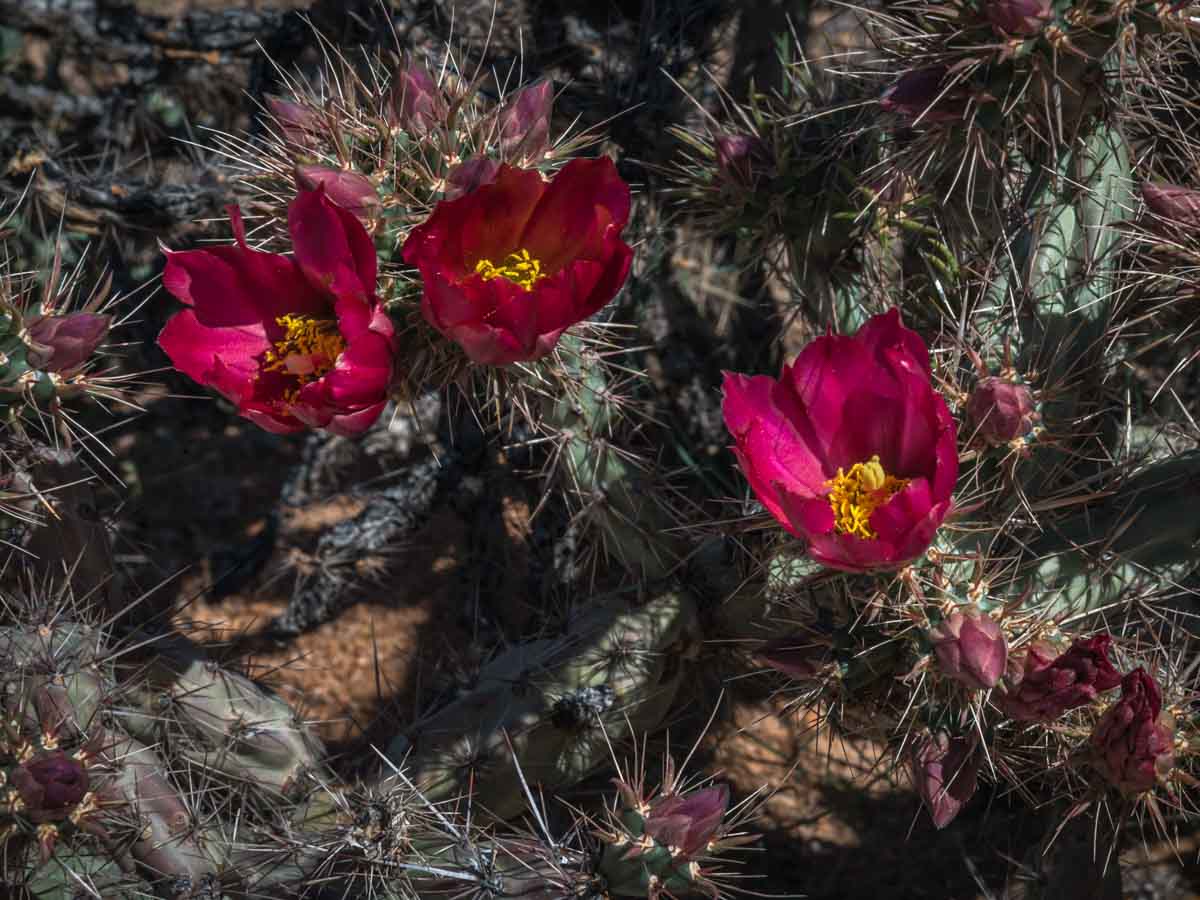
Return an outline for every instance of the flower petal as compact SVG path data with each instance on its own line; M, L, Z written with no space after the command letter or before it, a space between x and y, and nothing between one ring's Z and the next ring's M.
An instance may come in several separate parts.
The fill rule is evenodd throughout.
M575 158L560 170L546 189L528 226L520 236L518 244L540 260L545 271L556 272L575 258L599 259L604 257L604 242L611 226L618 232L627 224L631 207L630 188L620 177L613 162L605 156L593 159Z
M325 195L324 188L311 191L301 191L289 206L288 224L296 260L304 274L314 286L338 296L370 297L374 295L377 275L377 263L374 243L360 221L351 212L336 205Z

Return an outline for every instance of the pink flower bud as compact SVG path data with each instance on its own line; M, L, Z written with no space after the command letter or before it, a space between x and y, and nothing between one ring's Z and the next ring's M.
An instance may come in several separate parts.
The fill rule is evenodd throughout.
M941 671L949 677L973 689L984 690L994 687L1004 673L1007 660L1007 648L1002 628L994 619L980 615L979 610L972 606L960 611L956 610L928 633Z
M1002 446L1026 436L1032 431L1037 417L1036 406L1032 393L1027 386L994 376L985 376L977 382L968 400L967 412L979 436L992 446Z
M531 160L541 156L547 148L553 100L553 86L550 81L544 80L518 91L499 113L500 144L501 152L507 160Z
M319 187L323 187L326 195L330 200L362 220L370 220L380 201L375 185L368 177L356 172L313 164L297 166L295 173L297 185L302 190L315 190Z
M1150 790L1174 767L1174 729L1168 717L1162 716L1162 700L1161 691L1155 680L1139 666L1123 678L1121 699L1107 711L1095 727L1091 740L1098 757L1098 767L1107 780L1124 793L1137 794Z
M88 791L89 779L86 769L79 761L59 750L40 755L16 768L11 775L12 782L26 806L26 812L36 823L65 819L71 807L78 803Z
M941 731L934 734L926 734L916 739L910 751L909 764L913 786L927 809L937 829L942 829L956 817L976 791L981 758L977 752L975 738L953 737Z
M1008 694L996 700L1003 712L1015 721L1036 722L1051 721L1069 710L1089 703L1101 693L1113 689L1121 683L1121 677L1106 655L1112 639L1107 633L1089 639L1076 641L1067 652L1056 657L1052 647L1037 642L1026 652L1022 668L1014 673Z
M448 174L443 199L452 200L471 192L483 185L490 184L496 179L501 164L487 157L480 156L469 159L455 166Z
M943 81L949 73L945 66L936 66L908 72L886 90L879 101L882 109L915 121L919 118L922 123L933 123L961 119L966 106L965 95L960 87L947 88Z
M76 312L62 315L39 316L26 321L26 331L30 347L28 356L30 364L45 371L62 372L78 368L87 361L106 337L111 323L111 316L85 312Z
M644 831L659 844L675 848L686 858L692 858L701 854L717 832L722 822L728 806L729 792L725 785L718 785L684 795L672 794L653 803L644 823Z
M826 644L816 643L803 636L796 635L767 641L757 652L756 658L766 665L794 679L807 680L819 674L830 660L830 647Z
M1200 191L1191 190L1174 184L1144 182L1141 186L1141 193L1149 211L1160 218L1176 223L1195 227L1200 225Z
M418 64L412 63L399 70L389 92L391 109L395 124L414 136L423 136L446 120L448 112L445 96L430 73Z
M266 101L267 108L278 124L286 139L296 144L311 145L315 136L320 131L321 117L317 111L309 107L274 96L267 96Z
M1001 34L1025 37L1038 34L1053 16L1052 3L1048 0L985 0L984 11L989 23Z
M742 134L718 136L715 140L716 159L718 171L724 181L741 188L751 188L769 162L769 154L765 145L757 136Z

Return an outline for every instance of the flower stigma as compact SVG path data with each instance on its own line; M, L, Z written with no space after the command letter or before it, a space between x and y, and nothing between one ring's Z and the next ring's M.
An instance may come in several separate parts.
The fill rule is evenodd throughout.
M900 479L886 473L877 454L867 461L854 464L847 473L839 466L837 476L824 483L830 490L827 498L834 515L836 532L855 535L865 539L875 539L879 536L869 525L870 517L875 510L886 503L909 483L907 479Z
M503 265L497 266L487 259L480 259L475 266L475 273L479 275L486 281L500 276L518 285L528 292L532 290L535 283L546 276L541 270L541 261L531 256L528 250L520 249L508 255L503 261Z
M276 318L276 323L285 329L285 333L265 355L263 371L280 371L293 376L298 380L298 385L286 392L284 398L286 403L293 403L300 388L321 377L333 368L338 357L345 349L345 340L338 331L335 320L288 314Z

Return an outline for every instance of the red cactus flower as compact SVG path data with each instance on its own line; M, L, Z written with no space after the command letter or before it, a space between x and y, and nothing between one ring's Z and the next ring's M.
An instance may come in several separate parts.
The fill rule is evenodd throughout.
M518 91L499 112L500 148L504 158L512 160L534 160L545 152L548 142L554 92L551 81L544 80Z
M949 510L959 468L954 423L941 395L932 387L928 351L919 336L902 325L898 309L874 317L852 337L826 335L811 342L779 378L725 373L723 413L726 425L736 442L735 454L757 497L790 533L807 541L809 556L826 566L852 572L899 568L924 552Z
M1160 218L1176 223L1195 227L1200 225L1200 191L1192 190L1175 184L1144 182L1141 186L1141 193L1149 211Z
M56 821L66 817L72 807L83 799L89 788L89 778L85 767L76 759L60 751L44 753L17 767L11 774L12 782L26 807L26 814L36 822Z
M880 99L880 105L885 111L895 113L911 120L928 124L961 119L966 108L966 95L960 86L948 87L944 82L948 74L948 69L942 65L911 71L901 76L898 81L886 90Z
M1141 666L1126 675L1122 682L1122 697L1098 722L1090 740L1097 753L1098 767L1111 784L1126 794L1138 794L1152 789L1174 766L1173 727L1162 715L1162 701L1161 690L1155 681Z
M995 376L987 376L980 379L973 389L967 404L967 412L978 436L992 446L1003 446L1027 436L1033 430L1037 414L1033 395L1027 386Z
M986 17L996 31L1004 35L1026 37L1038 34L1053 17L1053 10L1051 0L985 0L984 9Z
M28 356L30 363L40 369L53 372L67 372L81 367L91 356L106 337L111 323L111 315L83 312L75 312L62 315L37 316L26 320L26 334L30 349Z
M1042 643L1035 643L1027 651L1021 668L1014 675L1007 695L995 699L1001 710L1013 720L1028 722L1045 722L1054 720L1068 710L1087 704L1101 693L1112 689L1121 683L1121 676L1113 666L1107 654L1112 638L1105 633L1092 638L1074 642L1066 653L1056 656L1052 648Z
M435 80L425 68L415 63L410 63L398 71L389 93L392 120L410 135L423 136L445 121L448 115L448 105L445 96Z
M439 202L429 220L413 229L403 248L403 259L420 271L424 288L422 311L430 325L461 346L469 358L478 364L500 365L537 359L551 352L563 331L599 310L612 299L627 277L633 251L619 237L630 213L630 192L610 159L573 159L547 184L536 171L502 165L493 181L457 199Z
M289 228L294 248L291 255L260 252L247 247L240 211L230 208L236 245L169 253L163 282L168 291L190 307L173 316L158 341L179 371L226 396L244 416L269 431L285 434L319 427L341 435L359 434L372 424L385 406L392 367L393 325L375 296L376 259L373 241L355 216L331 202L322 190L301 192L289 207Z
M718 785L684 795L672 794L653 803L644 823L644 831L660 844L677 848L684 858L692 858L701 854L715 835L723 820L729 801L729 789L724 785Z
M295 173L297 185L301 190L315 190L323 186L327 198L364 221L371 218L381 203L374 183L366 176L356 172L314 164L297 166Z
M1005 671L1007 659L1007 648L1002 627L991 617L981 616L977 608L969 607L961 611L956 610L930 631L929 636L942 673L972 689L985 690L995 686Z
M976 791L981 758L974 739L960 736L952 737L944 731L918 737L910 748L909 767L913 786L927 809L936 828L940 830L956 818Z

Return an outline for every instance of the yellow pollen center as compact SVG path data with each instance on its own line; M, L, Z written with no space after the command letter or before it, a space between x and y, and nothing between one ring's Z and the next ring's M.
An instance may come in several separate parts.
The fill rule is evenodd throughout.
M526 291L532 291L534 284L546 276L541 270L541 261L531 256L528 250L520 249L506 257L501 266L497 266L487 259L480 259L475 266L475 273L487 280L497 277L502 277L520 286Z
M277 318L276 323L285 329L285 333L265 355L263 371L280 371L296 377L299 385L285 393L285 402L291 403L301 387L321 377L333 368L338 357L345 348L345 342L333 320L288 314Z
M877 508L883 505L908 484L908 479L899 479L886 473L877 455L865 462L855 463L847 473L839 466L837 476L825 483L830 489L828 501L835 517L835 528L839 533L856 535L865 539L874 539L879 536L869 526L870 517Z

